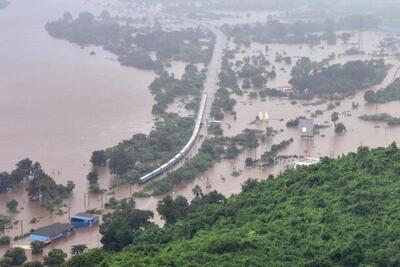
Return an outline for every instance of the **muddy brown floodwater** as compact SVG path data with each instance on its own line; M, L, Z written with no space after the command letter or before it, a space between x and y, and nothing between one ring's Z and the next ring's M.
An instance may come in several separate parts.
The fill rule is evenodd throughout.
M12 170L16 162L27 157L40 162L47 173L54 177L57 183L64 183L68 180L74 180L76 188L71 199L72 212L83 211L83 196L87 189L86 175L90 168L88 161L92 151L112 146L136 133L147 133L153 125L151 110L153 99L147 87L154 78L154 73L123 67L114 60L115 56L97 47L82 48L64 41L51 38L44 29L45 23L58 19L65 11L69 11L75 16L82 11L90 11L98 15L102 10L95 5L77 0L38 0L33 2L28 0L14 0L8 8L1 11L0 18L0 170ZM0 196L0 213L6 213L5 202L11 199L16 199L24 209L14 216L14 220L22 221L25 231L59 221L66 221L66 216L51 216L36 204L27 202L26 192L22 188ZM13 236L20 233L19 225L6 232ZM84 240L94 239L93 243L97 246L96 230ZM40 222L34 225L28 223L33 217L40 218ZM96 51L96 56L88 55L92 50ZM27 244L28 240L23 240L17 243Z
M250 99L246 96L236 98L238 103L235 108L237 119L227 113L222 124L225 136L234 136L247 128L264 130L268 127L272 127L277 130L284 130L273 137L268 139L255 150L244 151L236 160L223 160L191 182L177 186L172 195L183 195L189 199L193 198L191 190L197 184L206 192L216 190L227 196L240 192L242 183L249 178L266 179L270 174L277 175L288 166L288 162L282 162L272 167L262 168L245 168L245 161L246 157L258 158L273 145L293 137L294 141L287 149L282 151L279 155L295 155L307 157L319 157L326 156L335 157L355 150L361 145L367 145L371 147L385 146L395 141L400 142L400 127L387 127L382 123L373 123L361 121L358 116L365 114L373 114L377 112L386 112L395 116L400 116L400 102L377 105L367 105L363 98L364 91L360 91L353 97L343 100L339 106L333 110L326 111L328 103L316 106L302 106L308 101L300 101L294 106L289 99L269 98L265 101L258 99ZM300 56L308 56L317 61L327 58L331 53L341 54L350 47L339 43L335 46L327 46L314 48L280 45L276 44L270 45L269 60L274 63L275 52L285 52L296 59ZM312 140L304 140L300 138L297 129L286 129L286 122L302 115L309 117L315 110L325 110L324 114L314 119L316 124L328 124L331 128L324 129ZM269 82L269 86L279 86L288 84L290 77L289 73L291 66L273 63L276 67L277 73L277 79ZM384 59L393 65L384 81L380 85L373 88L375 90L392 82L399 74L400 63L396 58L388 57ZM338 111L341 115L340 121L346 125L348 132L342 135L334 134L334 126L330 120L331 112ZM385 35L381 33L365 32L369 41L365 48L367 54L375 50L379 42ZM152 198L148 199L137 199L137 203L140 208L150 209L154 210L157 202L160 198ZM251 124L260 111L268 111L271 121L258 125ZM366 55L364 56L339 57L330 63L344 63L351 60L366 59L372 58ZM254 44L250 49L246 50L245 55L253 54L259 50L264 51L265 46ZM352 102L361 104L358 109L352 110ZM244 57L240 53L237 58ZM234 172L240 172L238 177ZM351 114L345 116L344 113ZM155 218L158 223L159 218Z
M133 14L135 9L122 9L114 1L37 0L34 5L28 0L14 0L11 5L0 13L0 126L0 170L11 170L16 162L26 157L41 162L44 168L60 184L72 179L77 186L71 198L71 214L91 208L100 208L112 196L119 198L127 197L141 188L137 186L118 187L112 195L90 196L88 203L84 201L84 195L87 191L86 173L91 169L88 160L92 151L112 146L136 133L148 133L154 122L151 113L153 99L147 87L155 77L153 73L122 67L115 61L115 56L97 47L83 48L65 41L53 39L44 30L45 23L59 18L64 11L70 11L75 15L81 11L89 11L98 14L105 8L124 15ZM326 121L331 127L323 130L312 140L306 141L299 138L297 129L286 129L286 121L301 115L308 116L317 109L326 110L326 105L304 107L300 100L297 105L292 105L290 100L269 98L265 102L258 99L249 99L245 96L235 98L239 101L236 106L237 120L227 113L223 125L225 135L234 136L246 128L266 129L267 125L283 132L272 138L268 139L255 150L244 151L236 160L222 161L193 181L178 186L172 194L192 198L192 189L197 183L206 192L216 190L228 196L240 192L241 184L249 178L264 179L270 174L277 174L285 168L286 164L282 163L270 168L244 168L246 157L257 158L274 144L293 137L294 143L280 154L318 157L323 156L335 156L355 150L361 144L373 147L384 146L394 141L400 141L400 127L387 127L383 124L364 122L358 119L359 115L385 112L400 117L399 103L382 104L377 106L365 104L362 91L350 99L343 100L340 106L316 118L315 122L323 125ZM7 194L0 195L0 213L6 213L5 202L15 198L23 208L13 219L22 221L24 232L56 222L68 222L68 215L51 215L37 204L27 201L25 189L21 187ZM316 47L312 49L305 46L270 45L269 60L274 62L275 53L284 51L295 59L301 56L308 56L315 60L321 60L333 53L340 54L348 47L339 43L335 46ZM85 243L91 248L99 246L100 235L97 228L78 231L70 237L57 241L46 247L45 253L57 246L68 253L72 245ZM349 112L352 116L341 116L341 120L349 131L343 135L335 135L329 115L334 111L341 113ZM278 78L268 83L270 87L288 84L290 66L275 63ZM373 51L384 35L377 33L365 33L366 50ZM145 199L136 199L137 208L155 210L157 201L162 197L153 197ZM250 125L260 111L267 111L272 119L269 124ZM394 58L387 58L394 66L381 86L390 83L400 65ZM100 181L101 187L108 188L114 179L103 169ZM238 54L237 58L265 50L265 46L254 44L242 54ZM179 77L183 74L184 62L175 62L169 70ZM12 236L20 234L21 230L19 223L6 232ZM336 58L335 62L369 58L369 56ZM183 103L176 103L169 110L182 110ZM25 245L30 242L24 238L12 245ZM268 13L250 17L264 21ZM360 103L360 109L352 110L352 102ZM40 219L36 224L28 223L34 217ZM160 218L156 215L155 222L161 224ZM96 56L88 55L91 50L96 52ZM240 176L232 175L234 171L240 172ZM215 25L222 23L216 20Z

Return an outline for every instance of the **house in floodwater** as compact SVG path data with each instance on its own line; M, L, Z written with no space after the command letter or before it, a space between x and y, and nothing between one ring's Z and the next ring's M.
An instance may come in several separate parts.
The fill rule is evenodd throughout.
M71 217L71 223L74 227L79 228L85 228L94 226L99 224L99 216L94 214L84 213L79 213Z
M299 119L299 128L300 134L302 138L313 138L314 136L314 124L313 120L309 119Z
M30 234L29 239L32 241L38 241L43 242L47 244L55 240L69 235L73 232L74 228L73 226L69 224L56 223L51 225L38 229Z
M289 85L282 85L284 86L280 86L276 88L279 92L285 93L289 94L294 92L294 90L293 86Z

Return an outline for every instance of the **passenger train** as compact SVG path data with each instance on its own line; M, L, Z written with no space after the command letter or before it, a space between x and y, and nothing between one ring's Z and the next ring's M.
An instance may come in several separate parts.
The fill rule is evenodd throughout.
M207 101L207 94L203 94L200 104L200 107L197 116L193 133L186 145L171 159L167 162L155 170L145 175L139 179L139 184L143 184L156 177L163 174L175 165L180 162L181 159L187 155L187 154L193 146L197 138L200 131Z

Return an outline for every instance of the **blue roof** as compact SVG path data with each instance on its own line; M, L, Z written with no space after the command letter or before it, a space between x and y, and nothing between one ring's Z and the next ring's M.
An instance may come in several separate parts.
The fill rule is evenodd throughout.
M30 234L29 239L32 241L36 241L45 242L50 240L50 237L39 235L34 234Z
M71 231L73 228L70 224L66 224L57 223L41 228L37 229L37 230L31 233L31 237L34 236L40 236L45 237L52 238L67 231Z

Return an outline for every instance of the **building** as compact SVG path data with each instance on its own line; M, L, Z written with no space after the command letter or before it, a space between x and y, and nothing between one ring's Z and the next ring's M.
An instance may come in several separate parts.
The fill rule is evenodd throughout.
M85 228L94 226L99 224L99 216L94 214L84 213L79 213L71 217L71 224L76 228Z
M285 93L289 94L294 92L293 86L289 85L282 85L284 86L280 86L276 88L279 91L283 93Z
M51 242L57 239L70 235L73 231L74 227L72 225L68 224L55 223L55 224L50 225L39 229L31 233L29 239L32 241L38 241L46 243L46 244Z
M268 122L269 118L269 116L268 112L259 112L258 119L259 120L263 122Z
M313 138L314 136L314 124L313 120L309 119L299 119L299 128L300 134L302 138Z
M320 159L316 158L306 158L295 162L293 168L294 166L294 169L301 167L307 167L311 166L320 162Z

